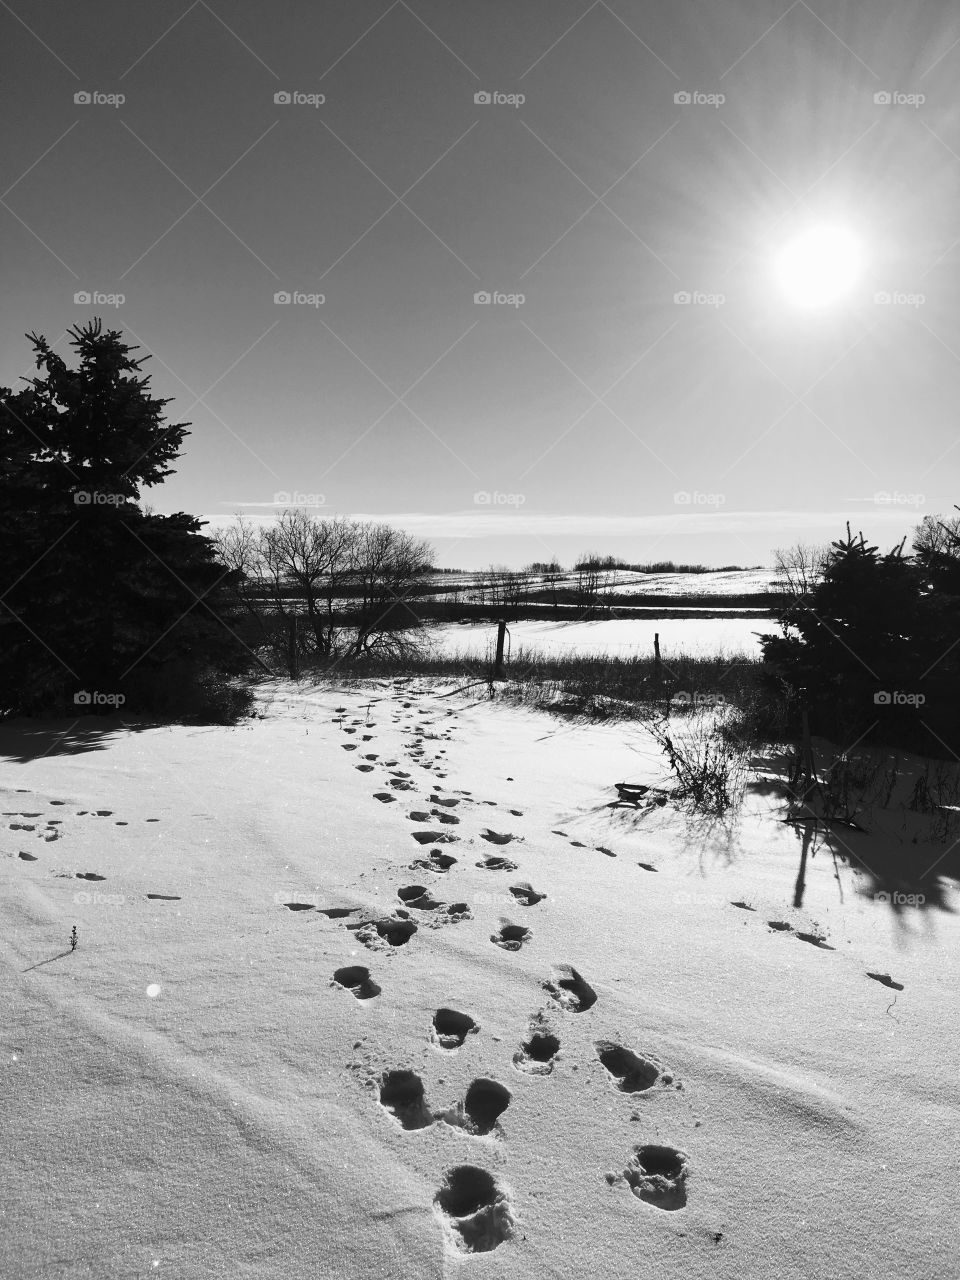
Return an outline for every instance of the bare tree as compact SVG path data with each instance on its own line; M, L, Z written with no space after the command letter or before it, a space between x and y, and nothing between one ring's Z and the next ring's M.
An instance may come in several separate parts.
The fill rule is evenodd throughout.
M347 656L357 657L375 650L395 649L409 638L399 634L419 619L410 606L420 593L425 575L431 565L432 551L428 543L385 524L366 524L355 525L351 548L351 581L353 590L356 628Z
M799 543L788 549L776 550L774 563L775 575L775 589L796 602L806 600L822 579L825 570L830 549L827 545Z

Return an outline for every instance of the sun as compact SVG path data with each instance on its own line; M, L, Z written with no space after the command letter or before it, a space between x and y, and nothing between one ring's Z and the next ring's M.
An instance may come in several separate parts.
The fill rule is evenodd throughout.
M774 275L787 300L799 307L817 308L828 306L839 301L851 292L860 275L862 251L857 237L847 229L834 226L816 226L801 233L784 245L776 255L773 265Z

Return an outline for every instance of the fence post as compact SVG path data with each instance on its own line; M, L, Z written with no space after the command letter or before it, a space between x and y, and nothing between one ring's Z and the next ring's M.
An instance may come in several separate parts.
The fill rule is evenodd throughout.
M496 654L494 669L494 678L499 679L504 678L504 650L505 642L506 620L502 618L498 620L498 628Z
M300 673L299 666L298 635L297 614L291 614L288 620L288 661L290 676L295 679L299 678Z
M660 682L662 677L661 666L661 658L659 640L659 633L655 633L654 639L655 676L658 683Z

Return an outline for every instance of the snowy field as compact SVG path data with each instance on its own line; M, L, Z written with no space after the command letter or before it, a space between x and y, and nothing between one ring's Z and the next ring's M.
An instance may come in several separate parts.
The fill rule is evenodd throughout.
M769 617L745 616L736 618L658 618L653 620L621 619L586 621L527 620L509 623L510 653L517 659L525 649L555 656L582 654L628 657L654 655L654 634L659 634L662 656L733 656L743 654L756 658L761 656L757 633L777 633L777 624ZM458 653L482 659L491 656L495 647L497 630L496 624L442 624L428 629L435 651L444 654Z
M616 781L663 781L662 759L640 725L577 725L429 685L307 689L281 682L262 688L260 717L235 727L125 729L118 721L3 725L0 945L4 975L0 1274L76 1280L451 1277L689 1280L898 1280L956 1275L958 915L893 914L824 849L809 864L805 906L791 907L800 846L761 770L733 827L709 829L664 808L651 817L613 807Z

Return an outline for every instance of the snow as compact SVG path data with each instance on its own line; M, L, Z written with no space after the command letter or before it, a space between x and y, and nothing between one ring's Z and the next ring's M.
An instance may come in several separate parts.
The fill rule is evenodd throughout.
M778 632L776 620L765 616L746 615L742 617L627 619L579 621L529 620L509 623L510 653L518 661L524 651L553 656L581 654L628 657L654 655L654 634L659 634L662 655L713 656L742 654L760 658L758 634ZM453 623L428 627L428 635L437 653L489 659L495 648L497 624L473 623L466 625Z
M754 787L729 829L662 809L650 816L611 807L615 781L663 782L663 759L640 724L578 724L429 683L311 688L278 681L261 687L260 717L235 727L128 727L116 719L0 725L4 761L0 914L4 991L0 1273L28 1277L454 1277L606 1276L885 1279L955 1275L957 915L898 917L860 892L854 874L822 851L810 861L805 907L791 907L800 844L770 787ZM456 1226L434 1203L449 1171L465 1164L490 1172L500 1201L483 1230L511 1235L487 1254L460 1254ZM624 1178L640 1145L673 1147L687 1158L686 1204L677 1210L641 1201ZM442 903L468 902L468 918L409 907L418 931L399 947L351 923L398 917L398 889L416 883ZM381 1074L405 1069L422 1079L429 1124L410 1129L378 1101ZM646 1093L622 1093L598 1058L598 1043L627 1047L660 1071ZM488 1077L510 1090L509 1105L486 1136L472 1132L462 1104L472 1081ZM519 1070L513 1060L540 1011L561 1045L549 1074ZM457 1050L442 1050L430 1033L440 1007L468 1013L480 1027ZM584 1012L561 1008L542 985L567 979L573 966L598 997ZM381 993L365 1000L331 979L344 966L366 966ZM504 922L528 926L533 936L516 952L491 944ZM458 859L446 872L410 867L435 847ZM508 891L522 881L547 897L527 908ZM798 940L800 930L823 931L831 952ZM476 866L491 855L517 863L511 873ZM899 993L867 978L867 971L892 974ZM419 844L423 829L457 839Z

